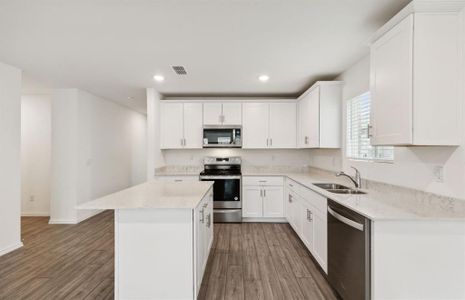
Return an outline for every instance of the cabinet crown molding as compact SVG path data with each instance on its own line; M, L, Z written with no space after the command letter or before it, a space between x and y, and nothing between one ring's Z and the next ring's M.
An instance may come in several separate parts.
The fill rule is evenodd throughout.
M373 43L399 23L407 17L408 15L416 13L459 13L465 6L465 0L413 0L386 23L374 34L370 40L370 43Z

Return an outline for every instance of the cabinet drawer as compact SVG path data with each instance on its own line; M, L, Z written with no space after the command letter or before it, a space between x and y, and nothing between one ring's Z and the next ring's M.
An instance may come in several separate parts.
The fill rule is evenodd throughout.
M198 181L200 177L196 176L155 176L155 180L173 182L181 182Z
M307 188L303 188L302 195L305 200L310 204L320 211L322 214L326 215L327 209L327 199L323 196Z
M298 183L290 179L287 179L286 182L286 187L290 190L299 194L300 194L300 191L303 187Z
M244 176L242 180L243 180L243 185L254 186L258 186L256 185L263 186L283 186L283 177L279 176L270 176L266 177L252 176Z

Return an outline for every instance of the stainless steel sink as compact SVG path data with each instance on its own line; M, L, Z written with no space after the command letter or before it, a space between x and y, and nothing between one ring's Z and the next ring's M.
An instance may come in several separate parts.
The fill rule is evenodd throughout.
M339 194L367 194L364 192L359 190L349 189L327 189L328 192Z
M324 189L329 192L339 194L367 194L364 192L359 190L353 189L343 185L332 183L314 183L314 185L323 189Z
M314 183L314 185L323 189L328 190L340 190L342 189L347 190L348 190L352 189L343 185L332 183Z

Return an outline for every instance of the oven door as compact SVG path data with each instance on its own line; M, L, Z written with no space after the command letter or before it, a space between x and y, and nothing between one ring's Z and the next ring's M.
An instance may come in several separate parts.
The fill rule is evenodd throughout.
M214 208L241 208L241 176L201 176L200 179L202 181L214 181L213 190L214 204Z

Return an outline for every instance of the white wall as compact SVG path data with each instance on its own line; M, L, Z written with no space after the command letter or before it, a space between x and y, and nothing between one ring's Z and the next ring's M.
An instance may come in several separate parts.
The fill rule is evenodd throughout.
M21 100L21 189L21 214L24 216L48 216L50 213L50 188L51 182L50 178L51 158L51 95L43 94L30 95L22 95Z
M343 170L351 173L350 166L354 166L360 169L363 178L416 189L448 196L465 199L465 146L456 147L395 147L394 162L393 164L356 161L347 159L345 155L345 148L341 151L311 150L311 165L330 170ZM370 62L367 56L343 73L336 79L345 81L343 92L343 106L344 110L343 130L344 134L346 122L345 115L346 101L369 90L369 76ZM436 166L444 166L444 183L435 182L432 169ZM463 125L465 129L465 119Z
M72 223L80 221L96 213L96 211L76 210L76 205L131 186L146 181L146 116L83 91L74 89L54 91L52 102L53 111L52 120L52 196L51 223Z
M146 92L147 94L147 166L146 170L147 172L146 177L148 180L154 177L154 169L161 167L165 165L165 163L162 151L160 149L160 119L159 115L160 107L161 96L155 89L151 88L147 88Z
M0 256L22 246L20 235L20 209L21 195L20 152L21 120L21 71L6 64L0 63Z

